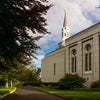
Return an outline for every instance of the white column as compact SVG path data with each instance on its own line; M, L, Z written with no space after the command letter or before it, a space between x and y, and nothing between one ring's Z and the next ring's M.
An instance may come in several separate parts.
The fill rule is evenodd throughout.
M77 52L77 72L81 77L83 75L83 71L82 62L82 55L83 57L82 52L82 42L80 41L78 41Z
M93 55L94 59L93 57L94 63L93 63L94 77L94 81L99 80L100 78L100 73L99 62L100 64L99 59L99 38L98 34L94 34L96 35L93 35Z

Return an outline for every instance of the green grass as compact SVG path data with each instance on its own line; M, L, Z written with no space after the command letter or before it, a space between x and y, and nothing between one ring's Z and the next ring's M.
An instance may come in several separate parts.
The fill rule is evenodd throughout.
M55 94L66 97L68 97L79 100L100 100L100 91L96 91L86 90L62 90L49 88L37 87L33 87L43 91Z
M0 96L1 96L14 90L15 88L16 87L12 87L6 88L4 87L0 87Z

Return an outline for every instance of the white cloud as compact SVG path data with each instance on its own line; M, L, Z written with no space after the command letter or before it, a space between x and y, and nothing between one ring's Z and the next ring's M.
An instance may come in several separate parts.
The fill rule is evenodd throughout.
M49 1L54 3L54 5L48 12L47 17L46 15L48 25L47 27L49 32L50 30L51 34L52 35L43 35L45 36L38 41L37 42L39 45L47 49L47 48L52 47L54 47L53 43L52 45L51 47L50 42L51 41L55 41L54 43L56 43L56 44L61 41L61 28L63 27L64 15L64 8L68 9L67 10L67 19L68 25L70 29L70 34L72 35L92 25L93 23L94 25L95 20L98 20L97 23L100 19L100 8L99 10L96 8L99 4L100 6L100 0L51 0ZM41 56L37 56L39 57L43 57L43 55L39 55ZM35 61L40 63L40 59L37 61Z
M99 19L99 14L95 13L100 11L97 10L96 12L96 7L99 3L100 0L94 0L96 1L92 0L52 0L49 2L53 2L54 4L54 6L49 10L47 15L48 31L52 32L51 33L51 35L45 35L44 38L40 39L40 41L38 42L40 45L47 44L49 40L51 40L56 42L60 42L61 38L61 29L63 25L64 15L64 8L68 9L67 10L67 19L68 25L70 28L70 33L73 34L74 34L88 27L93 24L91 19L89 19L88 14L89 13L93 11L93 14L92 14L95 18Z
M91 14L92 16L93 17L99 20L100 20L100 9L95 8L98 7L100 4L100 0L94 0L96 1L92 0L73 0L75 1L71 0L69 1L72 2L72 1L79 5L81 7L82 13L83 11L86 15ZM91 17L87 16L85 17L89 17L91 21Z

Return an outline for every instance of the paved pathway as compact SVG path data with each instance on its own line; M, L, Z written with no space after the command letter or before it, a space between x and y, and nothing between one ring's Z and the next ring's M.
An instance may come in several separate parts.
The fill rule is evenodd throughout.
M30 87L17 87L16 91L13 93L3 98L2 100L66 100L68 99L64 99L64 98L49 94L48 93L42 92L36 89L34 89Z

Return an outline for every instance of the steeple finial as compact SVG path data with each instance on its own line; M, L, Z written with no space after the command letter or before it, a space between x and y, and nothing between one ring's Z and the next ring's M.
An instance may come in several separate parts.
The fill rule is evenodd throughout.
M66 14L66 7L64 10L65 14L64 19L63 27L67 27L67 23Z
M64 10L66 15L66 8Z

